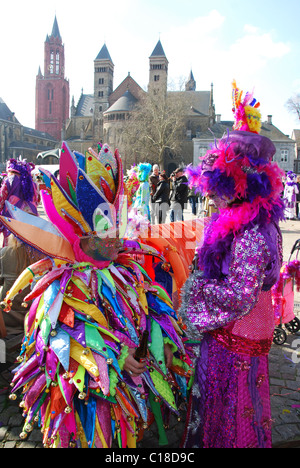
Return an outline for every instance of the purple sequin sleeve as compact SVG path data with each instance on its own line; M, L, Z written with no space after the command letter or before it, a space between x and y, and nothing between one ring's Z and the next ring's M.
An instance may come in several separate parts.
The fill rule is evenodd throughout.
M191 275L185 285L181 313L182 317L187 316L189 323L195 325L198 331L207 331L219 328L228 324L233 321L238 319L249 313L255 305L262 287L264 279L266 267L270 259L269 250L262 235L255 228L244 232L243 235L234 240L232 247L232 258L229 273L225 280L204 279L199 272Z

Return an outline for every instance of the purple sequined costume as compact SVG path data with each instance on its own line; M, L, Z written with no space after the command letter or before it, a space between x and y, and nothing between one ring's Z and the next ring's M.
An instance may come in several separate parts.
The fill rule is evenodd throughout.
M31 214L38 215L37 207L38 201L38 195L36 187L29 174L26 178L26 185L23 185L19 174L9 173L9 175L3 180L0 191L0 214L3 216L11 217L11 214L5 204L6 200L15 206ZM3 226L0 227L5 239L9 236L10 232Z
M223 261L222 269L225 274L222 280L205 279L200 271L192 273L185 286L181 315L186 315L189 337L197 339L202 334L201 342L195 349L198 356L195 372L195 379L191 392L186 426L182 446L186 448L250 448L254 447L271 448L271 421L268 366L268 354L272 343L274 327L274 314L272 304L271 287L278 278L281 259L281 238L279 230L273 222L263 227L252 227L244 231L234 239L227 256Z

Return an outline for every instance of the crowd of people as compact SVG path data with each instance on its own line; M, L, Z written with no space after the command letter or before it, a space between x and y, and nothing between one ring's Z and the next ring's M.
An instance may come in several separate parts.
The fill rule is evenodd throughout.
M91 150L87 157L72 152L63 143L59 179L44 171L43 180L46 188L40 194L48 221L37 217L38 194L29 180L27 161L10 161L8 177L3 182L1 220L6 241L15 237L20 240L4 247L1 254L1 274L5 287L2 293L2 308L10 319L6 324L10 332L17 306L16 327L24 326L24 340L13 380L12 399L21 388L25 421L21 438L26 438L36 420L42 429L44 443L46 447L110 448L115 439L120 448L134 448L151 421L156 420L162 445L167 444L163 431L171 410L176 414L178 402L186 404L186 422L181 448L270 448L272 444L268 360L275 324L271 290L279 280L282 261L282 237L279 224L287 216L296 216L297 192L293 174L289 174L283 188L284 173L272 159L277 149L269 139L260 135L260 119L259 104L250 92L244 95L233 83L234 128L210 149L197 167L177 168L169 177L156 165L142 163L130 170L124 183L121 156L104 145L97 154ZM169 247L162 252L138 238L126 238L127 208L124 204L124 194L129 201L128 209L134 209L153 224L166 222L168 212L171 222L184 222L184 209L189 200L194 216L198 213L197 204L202 193L207 199L206 213L210 218L181 291L178 309L173 304L176 275L171 262L166 269L165 255ZM21 301L31 305L25 317L20 313ZM29 266L32 251L40 256ZM13 198L10 190L15 183L18 197ZM11 281L25 268L20 278Z
M179 167L168 177L165 171L161 171L158 165L154 163L151 174L150 171L151 166L147 165L149 171L147 181L143 180L141 184L135 185L136 191L133 197L133 205L140 213L145 215L151 224L163 224L169 221L171 222L184 221L184 210L189 202L191 206L192 212L195 216L198 214L199 202L203 198L200 194L196 193L195 189L189 187L184 167ZM132 168L128 173L127 182L129 188L128 193L130 193L130 201L132 197L133 175L138 182L141 173L145 165L141 163L136 169ZM145 206L149 204L149 212L145 213Z
M149 176L147 185L143 184L143 198L137 196L142 192L141 188L134 197L135 201L135 207L145 214L151 224L162 224L169 222L184 221L184 210L190 206L191 211L194 216L210 217L219 211L214 199L190 186L186 173L186 168L179 167L168 177L165 171L160 172L159 166L156 163L152 168L152 172ZM296 175L293 171L288 171L282 178L283 189L282 194L282 198L285 208L285 219L294 220L300 220L300 175ZM140 208L147 206L146 212ZM147 169L150 171L150 164ZM136 189L140 186L138 183Z

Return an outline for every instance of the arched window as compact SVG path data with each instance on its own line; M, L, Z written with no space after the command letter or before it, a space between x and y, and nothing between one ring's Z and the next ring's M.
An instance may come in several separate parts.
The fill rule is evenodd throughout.
M50 55L50 61L49 70L52 75L54 72L54 52L55 51L51 50Z
M60 57L59 50L57 50L56 53L56 73L58 76L59 72L60 62Z

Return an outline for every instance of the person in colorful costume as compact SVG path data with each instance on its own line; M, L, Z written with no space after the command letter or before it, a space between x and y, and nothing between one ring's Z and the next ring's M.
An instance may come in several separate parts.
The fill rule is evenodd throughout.
M234 128L208 151L199 167L188 169L189 183L203 193L208 193L217 203L220 213L213 215L206 230L203 245L198 248L195 262L197 266L185 284L180 314L187 327L187 335L195 341L194 353L198 356L195 366L195 378L191 392L184 436L182 442L182 447L219 448L271 448L271 422L268 367L268 355L272 342L275 323L271 288L278 281L282 259L282 238L278 223L283 217L284 206L281 199L282 185L282 172L276 163L271 162L276 149L270 140L260 135L260 120L259 105L250 93L243 94L233 82L233 98L235 121Z
M137 172L137 168L136 166L132 166L130 170L127 170L127 177L125 183L125 191L127 196L128 210L132 206L135 194L138 189L140 184L138 178Z
M299 192L297 181L297 175L290 170L287 174L286 180L284 188L284 192L283 197L285 205L285 215L286 219L297 219L296 212L297 195Z
M146 220L150 222L150 205L149 207L150 199L150 192L149 175L152 168L151 164L145 163L140 163L138 166L138 178L140 185L136 192L133 206L141 216L145 217Z
M41 190L41 198L49 221L15 209L12 217L1 217L1 221L21 240L29 244L44 254L45 258L26 269L11 288L2 304L3 310L9 312L14 298L29 284L33 286L25 301L33 301L25 322L25 334L19 359L20 363L14 372L11 398L15 400L17 391L21 389L25 423L21 438L25 438L37 420L42 429L44 445L52 447L111 447L115 437L120 447L134 447L144 428L151 422L154 414L159 427L160 443L166 444L161 407L178 414L176 391L186 394L191 362L184 348L182 329L179 324L168 292L154 280L155 272L143 269L142 260L149 257L149 264L167 262L156 249L134 239L126 240L127 218L127 206L124 191L122 162L117 149L111 159L101 150L98 156L89 151L85 156L72 151L63 143L60 161L59 182L51 173L41 169L48 190ZM144 330L150 331L146 363L138 363L133 356Z
M12 158L8 160L6 167L7 175L3 180L0 190L0 213L4 216L9 216L9 213L6 207L5 202L6 200L13 205L35 215L38 215L37 206L40 201L37 187L32 178L31 171L36 167L33 163L25 161L21 157L17 159ZM7 245L7 238L10 233L4 226L0 226L4 237L3 245Z

